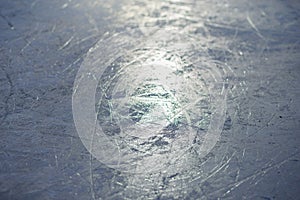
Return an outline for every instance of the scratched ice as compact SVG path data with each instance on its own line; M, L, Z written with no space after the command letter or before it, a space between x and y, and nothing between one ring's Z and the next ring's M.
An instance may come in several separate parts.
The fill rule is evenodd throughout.
M94 49L90 52L77 76L76 88L73 98L73 106L76 125L84 144L95 157L112 168L142 176L164 171L165 176L175 174L189 169L188 163L193 163L193 157L204 158L218 141L225 119L227 84L225 78L218 70L216 64L203 60L194 58L195 54L201 53L194 48L188 38L181 37L179 33L170 31L160 30L147 39L136 33L118 34L99 42ZM174 42L174 37L180 37L180 43ZM106 63L106 59L112 60L112 63ZM109 46L113 50L104 49ZM160 36L168 36L164 39Z
M168 1L162 2L150 1L145 4L143 1L132 1L122 7L124 11L117 15L117 20L119 24L131 27L105 37L89 52L77 75L76 88L73 98L73 105L76 127L85 146L99 161L114 169L129 173L128 187L123 193L129 198L138 197L141 192L152 197L158 191L164 191L164 195L173 195L176 199L189 190L192 185L202 183L225 167L236 154L224 151L215 156L215 160L207 159L207 155L211 152L219 140L226 119L228 90L232 98L242 97L248 89L245 82L237 70L233 68L244 54L243 46L240 50L231 48L239 43L236 33L251 30L262 42L250 48L259 48L263 51L267 48L266 39L257 27L248 13L246 17L247 24L226 29L235 32L232 39L220 36L213 32L208 37L209 31L206 27L224 28L224 25L205 22L197 12L205 4L186 1ZM230 129L232 119L228 118L224 129ZM213 167L206 173L200 173L207 166ZM240 184L238 183L226 192L229 192ZM242 73L248 74L245 68Z
M150 0L114 0L110 1L96 0L54 0L50 1L30 0L13 0L0 2L0 133L0 199L222 199L297 199L299 195L299 105L300 93L299 52L300 3L293 0L282 1L210 0L168 0L164 1Z

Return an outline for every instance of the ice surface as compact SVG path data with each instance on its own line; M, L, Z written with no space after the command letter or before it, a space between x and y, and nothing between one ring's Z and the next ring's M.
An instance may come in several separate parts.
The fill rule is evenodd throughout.
M299 195L299 112L300 48L299 26L300 4L294 0L282 1L206 1L178 0L158 1L154 0L102 1L57 0L51 1L32 0L24 1L0 1L0 67L0 134L0 199L252 199L297 199Z

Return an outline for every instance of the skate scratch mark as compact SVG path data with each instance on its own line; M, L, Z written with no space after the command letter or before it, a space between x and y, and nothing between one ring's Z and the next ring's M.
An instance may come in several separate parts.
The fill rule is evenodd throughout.
M256 32L257 35L264 40L266 40L264 36L262 35L258 29L249 16L249 14L247 14L247 20L248 22L251 26Z

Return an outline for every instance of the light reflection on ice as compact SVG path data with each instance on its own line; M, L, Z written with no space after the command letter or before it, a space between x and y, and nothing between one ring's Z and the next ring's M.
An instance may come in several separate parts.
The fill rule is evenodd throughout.
M143 16L143 10L134 10L141 5L130 5L127 12L123 13L128 23L135 22L139 28L126 29L123 33L111 34L103 38L90 51L78 72L75 84L76 91L73 96L74 117L77 129L84 144L91 154L101 162L112 168L131 174L131 183L128 187L129 194L142 187L146 190L152 190L164 185L166 191L180 190L187 187L192 180L196 180L199 175L197 170L199 159L205 158L218 142L224 124L226 112L226 98L229 83L227 77L232 71L229 66L223 63L219 63L210 58L207 45L222 46L222 39L217 44L213 38L206 38L192 35L190 31L198 25L202 26L192 13L191 3L170 1L165 3L151 1L147 6L149 12L152 8L160 10L160 17L151 15ZM167 183L162 182L163 177L174 177L174 180ZM140 18L129 17L132 13L136 14Z
M82 138L91 138L82 141L93 155L102 162L113 168L123 171L142 175L156 173L163 170L167 173L179 173L183 170L187 170L189 165L193 165L194 161L189 159L189 154L197 154L198 159L207 155L219 139L225 118L226 104L226 85L221 74L213 63L208 63L200 59L190 60L190 54L196 52L188 38L182 37L180 43L185 42L185 48L175 42L164 41L164 51L154 48L153 41L161 42L156 34L145 39L141 34L138 42L127 33L117 35L106 40L100 41L96 48L90 52L77 76L76 89L73 98L73 106L75 111L76 125L78 129L85 127L80 133ZM123 38L123 43L114 50L122 52L116 56L108 50L109 54L103 52L103 47L119 45ZM76 110L86 105L90 108L76 114ZM86 75L88 71L94 72L95 80ZM106 59L110 58L113 62L104 63L101 58ZM134 48L124 51L122 50L131 44ZM96 111L96 119L93 113L85 115L87 111ZM96 121L100 121L93 125L95 129L89 126ZM93 110L91 105L96 105Z

